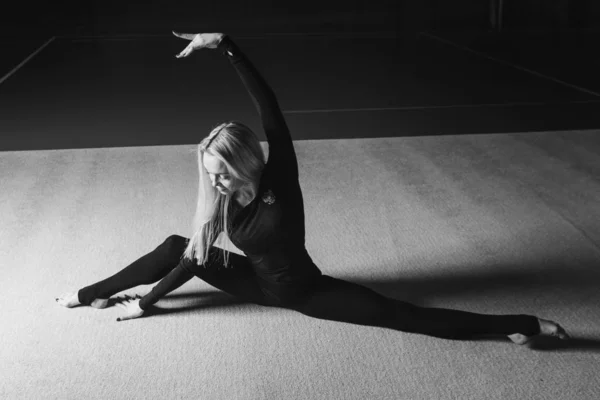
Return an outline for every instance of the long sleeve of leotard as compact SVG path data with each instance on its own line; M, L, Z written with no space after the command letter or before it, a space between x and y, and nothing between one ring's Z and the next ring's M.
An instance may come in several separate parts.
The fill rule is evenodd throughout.
M168 274L147 294L140 300L139 305L141 309L145 310L150 306L154 304L164 296L169 293L178 288L195 276L190 270L186 268L187 260L183 260Z
M272 170L279 174L284 174L286 178L298 178L298 168L296 156L291 136L287 125L274 93L260 73L229 36L225 35L217 47L231 62L249 93L259 113L269 146L269 158L268 163Z

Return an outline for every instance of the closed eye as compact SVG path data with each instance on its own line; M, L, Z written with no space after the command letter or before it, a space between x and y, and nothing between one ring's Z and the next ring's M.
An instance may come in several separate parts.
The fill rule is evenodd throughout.
M214 179L225 180L230 180L230 176L228 175L224 175L212 174L210 174L214 176Z
M222 174L218 173L211 173L210 171L206 171L208 172L208 174L216 176L220 176L224 178L229 178L230 176L229 174L223 173Z

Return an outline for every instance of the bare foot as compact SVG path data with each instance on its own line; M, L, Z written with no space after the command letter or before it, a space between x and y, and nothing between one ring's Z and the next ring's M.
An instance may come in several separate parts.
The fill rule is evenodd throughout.
M558 324L552 321L538 318L538 320L540 327L540 336L547 336L556 337L560 339L565 340L569 339L570 337L564 329ZM515 333L507 336L515 343L521 345L525 344L531 340L535 336L527 336L519 333Z
M75 307L82 304L79 301L77 292L67 292L56 298L56 302L61 305L70 308ZM108 304L108 299L94 299L90 305L95 308L100 309L106 308Z

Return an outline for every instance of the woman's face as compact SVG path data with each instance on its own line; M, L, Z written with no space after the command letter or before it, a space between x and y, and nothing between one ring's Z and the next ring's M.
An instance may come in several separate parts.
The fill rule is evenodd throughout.
M212 186L218 190L220 194L227 195L232 195L236 189L237 180L228 172L226 165L213 155L205 151L203 159L203 164L210 178Z

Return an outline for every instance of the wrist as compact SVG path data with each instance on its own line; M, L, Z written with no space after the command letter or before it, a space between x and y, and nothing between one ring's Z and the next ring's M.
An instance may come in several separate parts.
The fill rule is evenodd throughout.
M141 314L143 314L145 310L146 309L142 308L141 300L140 301L139 300L137 304L138 312Z
M225 38L226 36L225 34L219 33L221 34L217 34L216 46L219 47Z

